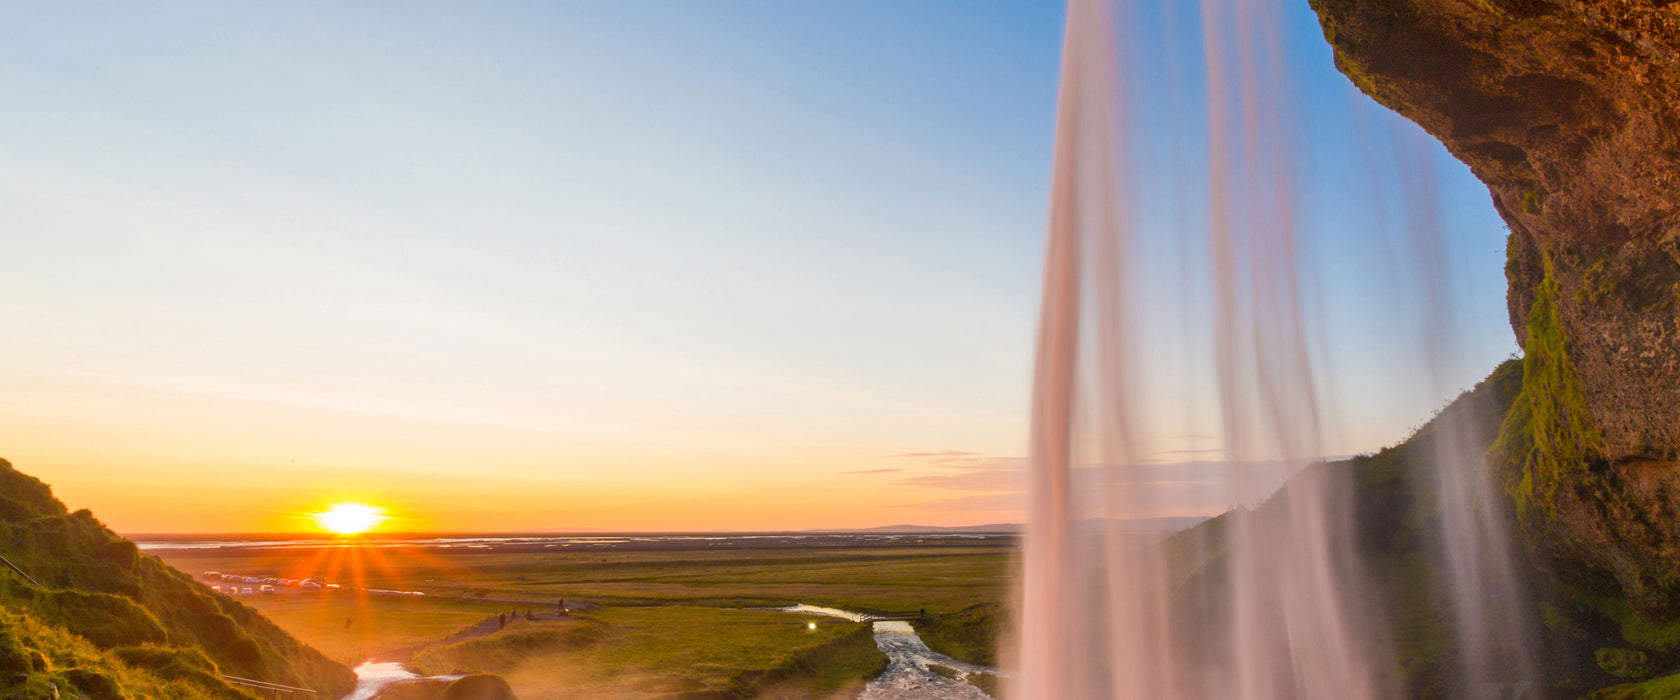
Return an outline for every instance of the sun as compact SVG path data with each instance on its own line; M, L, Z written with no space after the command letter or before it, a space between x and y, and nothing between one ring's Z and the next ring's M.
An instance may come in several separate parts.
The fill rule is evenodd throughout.
M335 504L328 507L324 512L313 514L319 526L326 531L347 535L364 533L374 528L386 518L381 509L359 504Z

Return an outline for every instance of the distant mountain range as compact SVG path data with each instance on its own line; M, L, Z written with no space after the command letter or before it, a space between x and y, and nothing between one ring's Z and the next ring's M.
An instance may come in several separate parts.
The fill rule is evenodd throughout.
M1019 534L1025 527L1017 522L966 526L928 526L908 524L889 525L870 528L846 529L818 529L805 532L846 534L851 533L894 534L935 534L998 533ZM1139 534L1166 534L1185 530L1207 520L1209 516L1191 516L1136 519L1125 521L1120 528L1125 532ZM1095 525L1096 521L1089 523Z

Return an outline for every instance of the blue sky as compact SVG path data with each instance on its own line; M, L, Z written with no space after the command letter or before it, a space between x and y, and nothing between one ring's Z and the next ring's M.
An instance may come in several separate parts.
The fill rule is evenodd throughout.
M123 530L281 530L318 503L351 498L381 503L419 529L609 528L672 529L864 526L910 521L961 524L1013 518L1007 486L1024 450L1062 17L1056 3L611 2L607 3L7 4L0 24L0 354L0 453ZM1345 194L1354 173L1368 172L1352 117L1360 99L1336 72L1304 4L1290 18L1292 75L1300 98L1302 186L1323 308L1323 370L1342 396L1331 453L1372 449L1395 439L1445 397L1394 370L1410 360L1394 329L1373 195ZM1502 230L1480 185L1435 147L1464 347L1445 384L1466 386L1512 350L1503 312ZM1196 131L1200 65L1186 58L1180 83L1139 59L1148 95L1180 93L1187 110L1137 120L1133 141L1158 146ZM1218 433L1204 378L1189 363L1161 375L1161 434ZM1196 266L1160 264L1140 284L1193 310L1203 292L1167 273ZM1149 327L1163 354L1196 338L1194 310ZM1160 56L1165 42L1146 16L1129 34L1136 55ZM1181 51L1195 54L1194 15L1182 15ZM1164 243L1149 254L1170 263L1181 249ZM1139 148L1156 173L1166 150Z

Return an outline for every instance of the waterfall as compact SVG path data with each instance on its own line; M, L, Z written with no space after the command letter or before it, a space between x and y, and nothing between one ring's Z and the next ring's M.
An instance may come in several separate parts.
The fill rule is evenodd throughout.
M1162 0L1071 0L1067 15L1057 113L1046 258L1034 380L1029 506L1014 631L1011 697L1037 699L1125 698L1370 699L1404 695L1374 586L1356 543L1357 514L1347 481L1324 462L1327 400L1336 394L1319 357L1315 289L1302 263L1296 100L1287 64L1282 0L1201 0L1199 7ZM1521 594L1499 512L1489 505L1481 452L1490 441L1468 421L1446 422L1430 436L1436 455L1429 485L1440 541L1431 544L1445 565L1459 647L1463 697L1489 684L1534 677L1519 619ZM1443 279L1448 263L1424 136L1379 115L1370 119L1392 152L1365 147L1370 163L1398 187L1403 224L1394 281L1415 303L1416 327L1396 330L1417 340L1420 371L1438 392L1447 390L1441 369L1459 349ZM1222 455L1188 478L1149 458L1160 440L1141 426L1147 417L1186 402L1162 376L1210 377ZM1184 298L1206 299L1205 312L1180 316L1186 325L1205 316L1205 347L1161 362L1158 343L1145 343L1141 319L1158 311L1163 271L1139 269L1162 248L1206 263L1205 273L1178 272ZM1200 115L1180 115L1179 57L1137 56L1138 42L1119 41L1187 8L1198 13L1205 105ZM1188 226L1183 210L1188 188L1135 168L1138 120L1161 116L1205 127L1190 150L1175 136L1168 180L1194 180L1205 193L1205 217ZM1231 509L1198 531L1167 541L1138 534L1129 522L1170 513L1192 489L1216 489ZM1146 74L1162 61L1173 80L1165 106ZM1203 169L1183 154L1204 151ZM1384 235L1382 225L1347 235Z

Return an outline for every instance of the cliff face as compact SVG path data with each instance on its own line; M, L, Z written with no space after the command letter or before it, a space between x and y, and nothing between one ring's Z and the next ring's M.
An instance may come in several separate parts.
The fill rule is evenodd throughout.
M1583 578L1610 579L1648 613L1680 611L1680 402L1680 3L1675 0L1311 0L1342 72L1371 97L1418 123L1438 138L1485 183L1509 228L1508 302L1513 328L1526 349L1525 388L1502 448L1518 509L1545 549Z
M1559 282L1559 309L1571 340L1571 353L1608 458L1674 458L1680 449L1680 341L1676 323L1680 301L1680 79L1680 2L1657 0L1312 0L1342 71L1370 96L1413 120L1444 142L1489 188L1496 206L1511 229L1510 312L1519 341L1526 339L1526 319L1543 274L1542 256L1549 253Z

